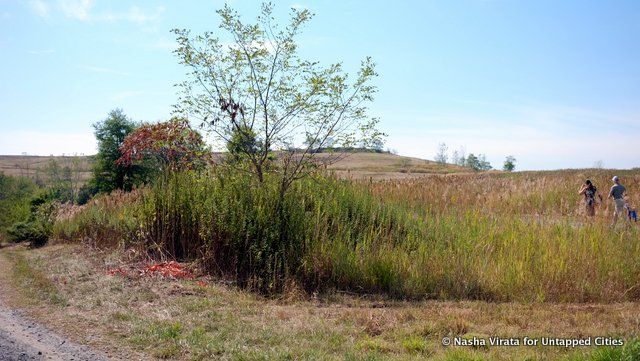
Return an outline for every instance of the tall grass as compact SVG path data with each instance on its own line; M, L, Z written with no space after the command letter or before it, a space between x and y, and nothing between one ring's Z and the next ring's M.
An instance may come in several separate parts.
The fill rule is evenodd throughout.
M586 174L566 171L560 172L426 177L420 180L351 183L330 177L303 180L294 184L284 199L279 199L278 178L267 177L263 184L242 173L180 173L139 192L126 203L89 205L73 218L59 222L57 235L68 240L94 236L96 242L105 237L96 229L107 229L110 239L125 238L159 256L200 260L211 273L233 277L241 285L268 293L280 291L290 283L296 283L309 290L332 288L364 293L382 293L401 298L421 298L544 301L610 301L640 299L640 234L637 227L627 225L610 228L603 209L595 221L584 221L577 189ZM620 173L630 189L637 187L640 173ZM603 172L591 177L602 190L609 175Z
M53 227L53 237L56 241L81 242L91 246L103 248L110 247L119 247L123 248L136 245L141 229L140 211L141 195L145 190L141 189L130 192L117 191L107 195L99 196L83 206L72 206L71 209L63 208L59 209L57 219Z
M27 221L30 215L30 198L37 192L38 188L36 184L28 178L7 176L0 172L0 244L6 237L6 232L8 228L17 222L23 222Z

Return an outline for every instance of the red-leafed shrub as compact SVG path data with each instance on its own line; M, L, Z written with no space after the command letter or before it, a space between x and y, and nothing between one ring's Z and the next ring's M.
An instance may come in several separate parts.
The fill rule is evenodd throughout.
M188 121L183 118L173 118L168 121L155 124L142 125L126 137L120 149L122 156L117 160L116 164L128 166L145 158L152 158L158 161L164 168L172 171L198 168L206 163L210 157L210 153L201 135L196 130L192 129Z

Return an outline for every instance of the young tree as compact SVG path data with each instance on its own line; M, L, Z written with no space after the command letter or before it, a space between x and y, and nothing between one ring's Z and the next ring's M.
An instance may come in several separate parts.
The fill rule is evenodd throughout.
M458 153L458 160L456 164L460 166L466 166L467 162L466 152L466 148L464 147L460 147L460 149Z
M75 201L73 190L72 177L72 172L69 166L60 167L59 163L55 159L51 158L46 166L46 170L48 181L48 186L47 188L52 198L63 203Z
M448 153L448 148L446 144L444 143L440 143L438 149L438 151L435 157L435 161L439 163L443 164L447 163L448 158L447 151Z
M516 158L510 155L506 157L506 158L503 165L503 170L509 172L511 172L515 170Z
M602 169L604 168L604 164L602 160L598 160L594 162L593 167L595 169Z
M454 164L458 165L459 163L459 156L458 151L454 150L451 155L451 163Z
M478 170L483 171L487 171L492 169L491 163L486 160L486 156L484 154L480 154L478 158Z
M175 52L183 65L190 69L189 80L181 84L183 93L176 108L177 112L199 120L221 141L228 145L234 134L256 134L246 147L234 148L246 157L252 172L259 182L263 182L270 155L275 153L282 195L293 182L313 172L319 164L335 161L335 157L318 156L313 150L324 148L330 138L335 141L334 146L344 148L354 147L358 138L367 147L371 145L379 147L384 135L376 129L379 120L367 118L366 104L372 101L376 88L370 83L377 75L370 57L364 60L356 77L352 82L339 63L322 68L317 62L301 59L297 53L296 39L302 28L313 16L308 10L292 9L289 23L283 28L275 22L272 4L264 4L255 24L243 24L238 13L226 5L217 12L221 18L220 28L229 34L233 40L232 45L226 45L210 31L194 38L188 30L174 29L179 46ZM236 145L245 143L231 142Z
M240 161L246 158L246 153L255 154L260 151L261 146L254 131L246 127L242 126L233 130L226 145L227 150L231 157L231 161Z
M205 159L210 153L201 135L196 131L192 129L188 121L183 118L173 118L168 121L155 124L146 124L139 127L126 137L119 149L122 155L115 163L120 166L129 167L146 158L151 158L161 165L164 170L174 171L197 168L204 165Z
M474 153L470 153L466 159L465 162L465 166L477 171L480 169L480 163L478 158Z
M125 138L129 134L136 128L136 124L127 117L121 109L115 109L110 112L105 120L94 124L94 133L98 143L98 152L96 156L93 171L93 179L90 181L95 184L94 188L101 192L110 192L116 189L121 189L130 190L134 184L142 182L141 175L142 171L137 167L116 164L116 161L122 156L120 148L123 143Z
M384 151L384 147L385 141L384 137L380 137L380 138L375 139L370 142L370 149L377 153L381 153Z

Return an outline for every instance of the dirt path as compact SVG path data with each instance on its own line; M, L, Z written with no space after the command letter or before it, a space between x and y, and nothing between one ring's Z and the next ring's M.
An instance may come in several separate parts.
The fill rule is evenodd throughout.
M6 278L12 266L0 254L0 269L2 273L0 277L0 361L9 360L73 360L77 361L86 360L106 360L110 359L103 354L86 346L75 343L39 324L27 316L22 311L11 308L6 302L15 293Z
M73 343L31 320L21 315L19 311L11 310L0 302L0 360L108 360L104 355L88 347Z

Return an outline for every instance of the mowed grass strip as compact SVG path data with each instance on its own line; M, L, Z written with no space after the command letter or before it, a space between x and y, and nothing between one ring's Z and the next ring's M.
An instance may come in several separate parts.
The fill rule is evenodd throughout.
M636 303L600 304L497 303L478 301L450 302L433 301L417 302L396 301L386 298L365 298L336 293L322 294L314 298L299 298L266 299L255 294L215 283L202 286L193 281L176 281L148 278L109 276L104 271L111 265L118 265L127 258L122 253L100 252L70 245L62 245L15 253L10 259L33 269L27 274L40 273L53 284L67 301L64 309L57 306L48 309L50 315L84 326L76 332L86 332L86 324L103 337L103 342L140 352L161 359L197 360L220 359L238 360L242 359L377 360L608 360L634 360L640 357L640 348L636 339L640 305ZM442 347L441 337L525 337L577 337L600 336L623 337L627 345L619 348L507 347ZM53 297L34 298L40 304L57 305Z
M24 252L15 250L9 251L2 251L2 256L8 260L12 266L10 270L10 279L14 287L20 290L26 296L22 299L28 303L42 301L60 307L66 307L68 303L65 297L60 293L56 284L40 270L37 266L43 262L39 259L29 259L25 256Z

